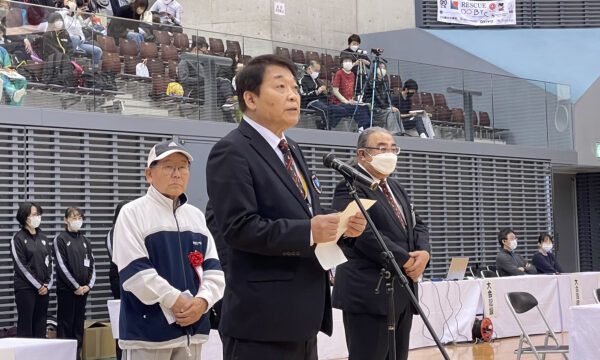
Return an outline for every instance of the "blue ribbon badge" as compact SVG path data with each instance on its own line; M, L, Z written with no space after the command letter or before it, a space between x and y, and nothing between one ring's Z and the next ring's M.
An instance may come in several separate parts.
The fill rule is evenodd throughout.
M321 185L316 175L312 175L311 180L312 178L312 183L316 191L320 194L322 193L322 190Z

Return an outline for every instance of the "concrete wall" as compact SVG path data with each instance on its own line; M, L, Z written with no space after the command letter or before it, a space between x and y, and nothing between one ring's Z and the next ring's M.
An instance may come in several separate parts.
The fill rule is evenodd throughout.
M375 2L336 0L279 0L285 4L286 16L274 15L274 0L237 1L229 0L178 0L184 8L183 21L184 26L201 30L240 35L281 42L298 44L317 48L334 49L343 49L347 44L347 37L353 33L365 33L396 30L415 27L414 0L379 0Z
M595 143L600 141L600 128L599 124L600 116L600 102L597 101L600 99L600 78L598 78L578 100L573 107L575 142L575 149L578 153L578 165L589 167L600 167L600 158L595 158Z

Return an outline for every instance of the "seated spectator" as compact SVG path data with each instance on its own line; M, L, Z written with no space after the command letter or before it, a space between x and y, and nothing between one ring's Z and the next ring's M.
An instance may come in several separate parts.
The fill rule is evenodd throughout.
M232 61L231 65L223 66L218 67L216 76L217 92L217 102L218 106L224 106L228 108L234 105L237 102L233 99L234 95L234 89L232 83L233 78L236 74L237 66L239 59L237 52L232 49L228 49L225 53L225 57L229 57Z
M8 100L9 105L19 105L22 103L26 90L27 83L26 79L15 70L11 68L12 66L9 54L1 45L0 48L0 96L3 91ZM0 24L0 32L4 33L4 27Z
M361 132L370 125L370 119L368 106L358 105L353 98L355 79L352 71L352 59L351 55L343 53L341 58L342 64L342 68L335 73L332 90L331 103L336 106L331 108L335 112L329 111L329 124L330 128L334 128L342 117L352 117L354 114L354 119L357 123L359 132Z
M160 23L167 25L176 26L181 26L182 8L181 4L179 4L177 0L157 0L150 9L151 13L160 15Z
M81 14L83 5L78 7L75 0L66 0L64 3L65 7L58 12L62 17L64 22L64 25L70 36L71 41L75 50L80 50L92 56L93 67L99 69L101 64L102 54L102 49L98 46L86 43L86 38L83 31L83 20Z
M558 274L563 272L562 268L556 260L555 256L552 252L553 246L553 240L551 236L546 233L542 233L538 239L538 243L539 251L535 253L532 259L532 263L536 268L538 273L551 274Z
M352 71L355 76L355 80L358 79L358 85L362 86L367 79L369 71L370 65L370 61L366 53L362 50L359 51L361 40L360 36L356 34L352 34L348 39L348 48L342 51L342 55L347 54L352 57ZM357 78L360 73L361 77Z
M192 48L190 52L203 55L208 55L209 53L208 49L209 47L206 41L201 39L199 39L195 41L197 42L192 41Z
M312 59L307 65L303 76L299 85L299 90L301 97L301 107L305 109L313 109L317 110L320 116L319 120L315 120L316 126L319 129L328 129L327 123L327 118L329 105L327 102L326 86L320 85L317 81L320 71L320 63Z
M108 35L114 37L115 39L126 38L134 41L135 42L139 52L141 42L145 40L142 32L141 34L139 28L141 19L148 8L148 0L134 0L131 4L120 7L114 15L120 19L113 18L108 27Z
M184 90L184 96L197 99L203 96L204 88L204 77L203 75L204 71L203 67L198 61L197 57L191 56L181 56L177 68L177 77Z
M399 104L400 116L405 130L412 129L416 129L421 138L429 138L422 117L410 114L412 103L412 97L418 90L418 84L413 79L409 79L404 82L402 91L399 97Z
M517 247L517 239L513 230L509 228L505 228L500 231L498 235L498 241L501 248L496 258L496 268L500 276L509 276L529 274L536 274L537 272L536 267L528 263L519 255L514 252Z
M386 87L389 89L389 83L386 77L386 71L387 67L385 63L380 63L380 69L377 69L377 73L375 83L375 97L373 102L372 100L373 92L372 79L369 80L365 92L363 101L370 104L373 103L373 122L379 126L384 127L394 135L402 135L403 131L402 130L399 110L391 104Z

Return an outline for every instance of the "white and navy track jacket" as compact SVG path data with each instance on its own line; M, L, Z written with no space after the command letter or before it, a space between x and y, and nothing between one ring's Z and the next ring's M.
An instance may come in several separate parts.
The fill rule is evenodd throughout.
M123 206L115 225L113 249L113 261L118 265L121 288L121 305L119 330L120 346L125 349L150 348L154 349L182 347L187 345L187 334L190 333L190 343L194 344L207 342L210 329L208 312L186 329L174 323L169 325L160 306L169 310L183 291L188 290L195 296L207 300L209 310L223 295L225 284L223 272L220 265L214 241L206 225L204 214L197 208L189 204L185 195L181 195L177 203L161 194L156 188L150 186L146 195ZM204 259L201 286L196 272L188 260L188 255L195 251L202 252Z
M14 266L14 290L34 289L39 290L44 283L48 284L48 291L52 288L54 273L51 244L43 232L38 227L36 234L31 234L27 229L22 229L16 233L11 241L11 254L13 258Z

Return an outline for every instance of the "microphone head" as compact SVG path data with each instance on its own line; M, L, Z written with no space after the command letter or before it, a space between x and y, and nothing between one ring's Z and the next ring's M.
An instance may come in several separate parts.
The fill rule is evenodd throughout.
M334 154L332 153L330 153L323 156L323 164L327 167L331 167L331 166L336 158Z

